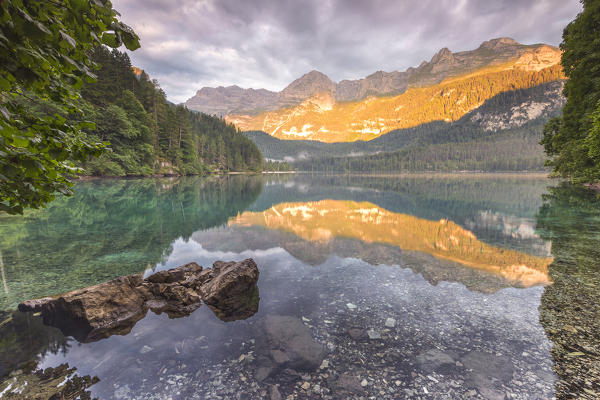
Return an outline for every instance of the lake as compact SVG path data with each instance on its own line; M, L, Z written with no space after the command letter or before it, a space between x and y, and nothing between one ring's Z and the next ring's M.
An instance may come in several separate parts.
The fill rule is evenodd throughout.
M73 198L58 198L47 209L27 212L25 216L0 215L0 398L40 398L60 390L75 397L109 399L344 399L349 398L398 399L515 399L596 398L600 395L600 310L598 265L600 258L600 199L590 191L536 175L424 175L393 177L305 175L290 175L84 181L77 184ZM87 343L42 323L41 316L15 311L19 302L87 287L127 274L155 272L193 262L209 268L217 260L241 260L253 257L260 271L258 311L246 319L226 321L205 305L182 319L150 312L127 333ZM324 349L317 366L285 361L266 369L264 360L278 358L269 341L297 342L295 357L305 360L312 345Z

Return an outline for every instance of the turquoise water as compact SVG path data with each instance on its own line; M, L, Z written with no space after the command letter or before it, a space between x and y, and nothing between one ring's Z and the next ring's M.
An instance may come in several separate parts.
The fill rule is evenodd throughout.
M0 216L0 319L5 321L0 328L0 391L5 398L18 398L33 387L55 386L65 380L83 392L99 398L264 398L276 390L285 398L540 398L595 397L598 391L598 342L598 267L600 235L600 202L593 193L538 176L447 175L395 177L285 175L166 179L98 180L78 183L74 197L58 199L45 210L28 212L24 217ZM204 306L186 318L174 319L150 313L127 335L84 344L42 323L39 317L14 311L19 302L85 287L123 275L175 267L193 261L208 267L216 260L238 260L253 257L260 269L260 310L247 320L225 323ZM310 371L284 370L258 378L266 316L289 315L308 327L313 340L327 350L325 367ZM41 377L31 372L67 364L69 368Z

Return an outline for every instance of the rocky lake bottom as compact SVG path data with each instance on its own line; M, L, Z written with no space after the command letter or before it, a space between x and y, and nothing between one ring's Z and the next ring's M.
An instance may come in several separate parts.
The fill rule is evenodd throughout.
M232 322L204 303L189 315L170 316L150 311L128 331L91 341L75 338L43 323L40 314L15 312L7 305L0 316L0 399L47 398L57 393L83 399L525 399L569 398L579 390L580 398L595 398L599 376L590 369L582 383L570 378L598 349L587 314L553 316L558 300L549 300L548 288L557 288L549 274L561 255L555 252L561 243L555 238L551 259L550 247L535 230L536 216L548 183L493 181L493 194L473 204L471 194L449 203L454 192L436 193L424 182L417 182L406 192L381 188L348 189L346 181L330 190L331 182L315 182L307 187L300 177L266 182L261 193L217 223L171 239L159 259L147 267L146 275L192 262L208 267L216 260L239 261L252 257L258 267L258 309ZM28 281L17 273L19 257L3 246L5 294ZM103 250L104 271L115 262L140 264L136 254L148 253L154 244L129 242L126 255L115 257ZM66 280L58 290L28 285L26 300L76 289L108 280L99 275L95 280L70 286ZM194 218L184 198L179 204L171 199L165 208L180 218ZM524 187L541 192L516 198L510 191L522 191ZM410 197L419 189L433 199L431 203ZM142 271L134 268L111 273L113 277ZM582 340L585 331L586 347L567 347ZM115 235L116 225L97 235ZM20 257L23 265L36 260ZM40 236L45 228L30 229ZM163 236L170 226L161 225ZM566 332L568 339L555 339Z

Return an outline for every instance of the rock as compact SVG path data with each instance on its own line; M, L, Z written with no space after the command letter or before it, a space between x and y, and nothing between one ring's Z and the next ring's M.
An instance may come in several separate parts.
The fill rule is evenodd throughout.
M305 382L301 385L302 389L307 390L310 388L310 384L309 382Z
M351 310L354 310L358 307L352 303L348 303L347 302L346 307Z
M352 328L348 330L348 334L354 339L360 339L364 334L363 330L359 328Z
M352 375L348 373L344 373L335 381L334 386L338 393L343 393L362 394L365 390L361 383L360 377Z
M385 322L385 326L389 328L394 328L396 324L396 320L392 318L387 318Z
M145 345L144 345L140 351L141 354L145 354L152 351L153 349L152 347Z
M329 368L329 361L327 360L323 360L319 368L320 369L325 369Z
M258 368L255 374L255 376L256 380L260 382L264 380L272 373L273 369L273 367L269 366L263 366Z
M361 386L364 387L368 386L368 381L365 379L364 378L361 382Z
M271 385L269 390L270 396L270 400L281 400L282 398L277 386L275 385Z
M510 358L506 356L498 356L494 354L472 351L462 357L461 361L467 369L472 370L466 377L466 381L476 387L489 398L501 398L500 392L494 391L491 387L496 380L506 384L510 382L513 376L514 368L513 364Z
M215 313L219 318L225 321L230 321L247 318L258 311L259 297L257 283L259 275L258 269L255 263L251 258L240 262L231 262L227 263L219 261L215 262L211 271L210 279L201 288L202 297L204 301Z
M260 380L272 374L285 369L291 369L299 371L315 371L321 366L326 352L323 346L314 340L308 327L304 325L300 319L289 316L269 315L264 318L262 325L263 331L258 334L256 344L260 367L257 369L256 378Z
M50 297L22 302L18 307L20 312L41 312L44 324L57 327L66 335L74 336L79 342L88 342L95 341L113 334L127 334L136 323L145 316L147 310L145 306L146 300L152 296L149 290L145 287L141 290L135 289L144 283L141 275L131 275L118 278L108 282L64 294L58 297Z
M438 349L434 348L420 354L416 358L417 362L422 369L427 372L431 372L439 369L443 367L455 367L455 362L453 358L448 354Z
M378 332L372 329L368 331L367 332L368 338L372 340L381 339L381 334Z
M203 294L207 296L207 303L220 319L230 320L248 317L258 310L258 270L253 260L231 263L215 262L212 269L205 270L194 262L166 271L160 271L144 279L141 274L128 275L103 283L53 297L31 300L19 304L19 312L41 312L44 324L59 328L67 336L72 336L80 342L92 342L116 334L126 335L139 320L143 318L149 309L157 313L166 312L171 319L188 315L200 307Z

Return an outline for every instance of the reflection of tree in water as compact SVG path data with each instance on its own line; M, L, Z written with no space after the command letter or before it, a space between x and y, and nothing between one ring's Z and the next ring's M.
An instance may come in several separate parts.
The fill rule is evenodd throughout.
M234 176L230 177L173 179L105 180L79 183L73 198L59 198L45 210L30 213L24 217L0 217L0 248L2 252L7 291L0 292L0 309L13 309L19 301L63 292L105 281L120 276L138 272L160 261L169 251L171 243L179 237L188 238L194 231L224 224L231 217L246 209L260 194L263 183L261 177Z
M0 377L4 376L11 371L17 368L33 369L36 365L38 356L43 356L48 352L55 354L60 352L64 354L67 352L70 346L68 338L64 337L58 329L44 325L41 318L32 316L31 313L22 313L18 312L10 313L1 312L2 316L3 324L0 328Z
M552 254L555 260L548 269L554 284L545 289L540 308L540 320L549 337L555 343L552 352L554 368L560 379L556 385L556 394L558 399L569 399L574 398L597 399L600 395L600 216L600 200L598 195L589 190L564 184L550 190L550 194L544 197L545 203L540 209L537 219L537 227L543 238L552 241Z

